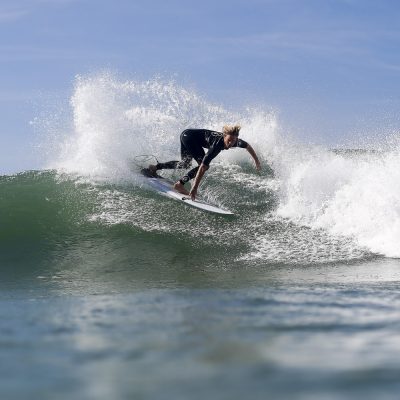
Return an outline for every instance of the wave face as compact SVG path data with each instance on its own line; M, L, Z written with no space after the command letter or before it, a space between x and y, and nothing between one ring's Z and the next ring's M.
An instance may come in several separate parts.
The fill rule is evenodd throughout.
M85 242L86 249L98 246L98 242L112 244L112 253L123 260L127 252L134 254L137 243L145 241L156 248L159 242L170 243L170 256L182 250L189 257L207 259L209 263L220 264L225 267L238 263L314 263L356 260L379 256L400 257L400 153L397 145L384 152L335 152L299 143L282 133L274 113L251 107L241 111L230 111L214 104L172 82L164 82L157 79L145 82L121 81L108 73L84 78L77 78L71 104L73 115L72 127L66 135L55 135L49 119L35 122L46 138L40 147L48 157L46 170L2 177L0 182L3 235L10 241L35 241L39 248L75 249ZM236 218L221 218L195 210L160 196L145 186L134 162L142 155L155 155L161 162L179 157L179 133L187 127L205 127L219 131L226 122L242 124L241 136L252 144L262 160L265 169L257 175L246 151L239 149L223 152L212 164L201 187L201 194L206 198L235 212ZM171 176L171 172L164 171L165 176ZM109 249L103 254L111 254Z

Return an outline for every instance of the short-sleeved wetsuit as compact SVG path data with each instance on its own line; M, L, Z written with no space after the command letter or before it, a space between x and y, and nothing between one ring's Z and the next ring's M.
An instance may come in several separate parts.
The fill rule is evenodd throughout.
M205 129L187 129L181 133L180 139L181 143L181 161L171 161L164 163L158 163L156 167L157 170L164 169L173 169L178 168L185 169L189 167L194 158L198 164L198 166L192 169L179 180L183 184L194 178L196 175L199 167L202 163L208 167L210 163L222 150L226 150L224 144L223 133ZM237 147L246 148L249 143L239 138L232 147ZM208 149L207 153L205 153L204 148Z

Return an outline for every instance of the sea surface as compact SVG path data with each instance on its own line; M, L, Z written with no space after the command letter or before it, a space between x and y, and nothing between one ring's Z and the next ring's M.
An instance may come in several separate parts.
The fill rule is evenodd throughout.
M398 399L400 389L400 147L394 142L368 150L331 150L291 140L281 132L273 114L254 109L235 113L220 108L173 84L125 82L105 76L78 79L67 115L55 122L49 114L37 125L46 138L39 150L48 156L46 168L0 177L0 398L9 400L32 399L307 399ZM187 125L217 129L226 120L243 123L241 136L252 144L262 161L263 169L257 174L245 149L229 150L214 160L198 192L202 197L235 213L229 217L206 213L164 197L147 186L138 169L155 158L165 162L179 155L179 132ZM164 177L177 178L181 171L163 171Z
M43 399L66 398L94 399L281 398L290 399L397 398L399 392L400 354L400 261L360 250L352 257L347 243L342 250L339 238L330 240L326 235L282 221L261 219L265 210L257 202L257 197L235 204L225 203L237 213L235 217L220 217L190 208L144 188L127 185L90 186L45 170L0 178L1 218L0 365L0 392L3 399ZM255 253L252 241L272 240L277 260ZM327 259L317 260L319 247ZM309 239L293 244L302 235Z

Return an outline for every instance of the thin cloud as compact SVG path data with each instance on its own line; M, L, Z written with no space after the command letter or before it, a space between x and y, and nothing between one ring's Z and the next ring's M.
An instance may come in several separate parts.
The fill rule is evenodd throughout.
M120 54L115 54L108 51L94 50L88 51L84 49L69 48L41 47L10 45L0 46L0 61L2 62L27 61L25 62L41 61L62 60L66 61L71 60L80 60L86 56L87 56L91 59L104 60L117 60L121 58Z
M249 35L239 37L209 38L208 41L234 47L241 47L246 48L251 51L264 51L270 49L286 49L304 51L324 55L353 52L361 50L353 42L360 38L352 33L344 32L332 34L329 32L275 32L271 33L265 33Z
M4 23L13 22L19 20L23 18L30 13L29 12L29 11L25 9L18 9L6 10L2 9L4 10L0 10L0 23Z
M88 1L86 0L31 0L27 1L7 1L3 2L0 6L0 23L10 23L18 21L30 15L37 7L52 6L61 6L79 2Z
M398 69L396 62L387 63L383 61L379 43L383 42L387 43L388 38L395 43L400 42L400 32L393 30L385 30L369 32L355 29L351 30L327 29L326 30L310 31L275 32L269 32L238 36L202 38L208 49L212 49L217 53L227 55L237 55L248 57L283 60L295 59L300 55L304 55L325 60L333 59L336 63L361 64L394 71Z

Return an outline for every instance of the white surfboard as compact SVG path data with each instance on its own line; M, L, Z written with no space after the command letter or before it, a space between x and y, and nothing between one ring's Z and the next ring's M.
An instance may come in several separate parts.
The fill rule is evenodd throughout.
M154 177L143 174L146 179L146 183L157 191L161 194L165 196L175 200L180 201L188 205L210 212L225 215L234 215L231 211L223 209L217 206L208 203L202 200L198 199L194 201L189 197L174 190L173 185L174 183L165 178L159 177Z

